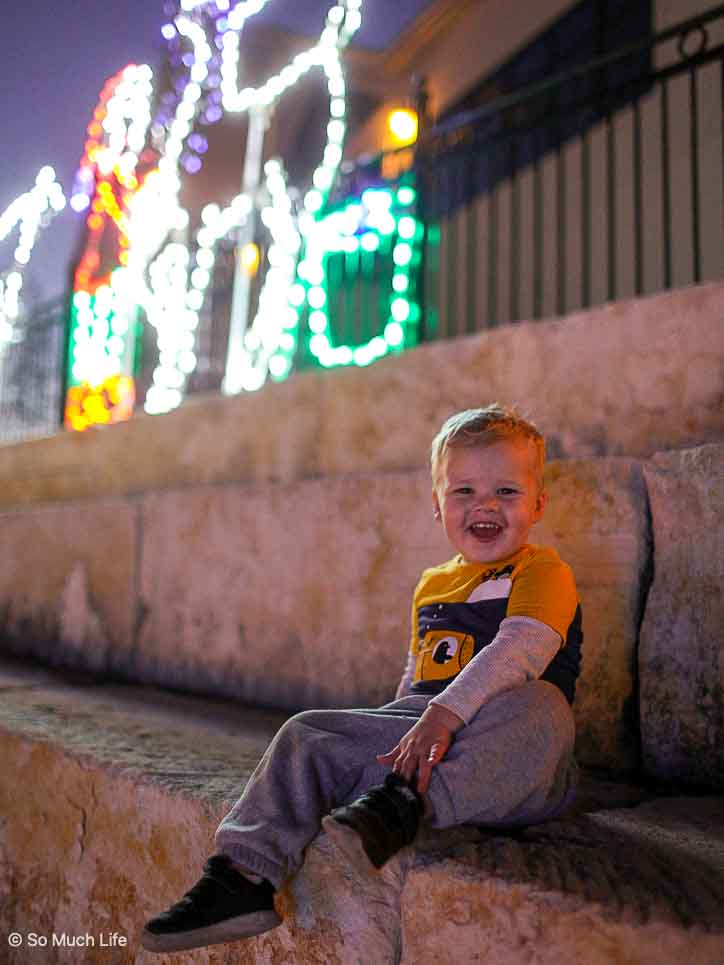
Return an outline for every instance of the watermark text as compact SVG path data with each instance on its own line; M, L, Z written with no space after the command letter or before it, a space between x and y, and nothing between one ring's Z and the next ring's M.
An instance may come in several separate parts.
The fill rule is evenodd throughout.
M95 934L87 933L54 932L47 934L32 932L23 933L17 932L11 932L8 937L8 943L11 947L40 948L57 947L80 948L122 948L128 945L127 937L115 931Z

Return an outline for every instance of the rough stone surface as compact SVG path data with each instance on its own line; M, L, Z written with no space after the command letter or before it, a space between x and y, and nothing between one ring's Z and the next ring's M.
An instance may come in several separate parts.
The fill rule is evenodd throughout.
M129 663L136 620L136 581L138 537L138 514L132 500L110 502L40 507L0 515L0 635L4 648L37 655L52 661L104 670Z
M548 436L551 455L575 458L610 455L649 457L653 452L717 440L723 432L724 285L720 282L607 305L556 320L512 325L468 337L430 343L367 368L301 373L284 382L232 399L213 397L192 399L176 412L157 417L138 415L129 423L82 434L62 434L46 439L0 448L0 505L100 497L201 484L286 482L318 475L417 468L425 466L431 435L451 411L492 401L522 404L535 416Z
M100 684L88 678L5 663L0 668L0 745L3 758L15 778L0 785L0 893L0 927L4 938L11 932L94 937L94 947L49 947L40 951L43 963L107 965L177 961L223 965L240 962L327 965L364 965L399 961L401 866L396 862L380 876L357 876L323 834L309 850L305 868L276 899L285 925L260 939L172 956L151 956L139 947L137 935L145 920L180 896L196 880L213 844L213 830L243 788L284 715L169 694L156 689ZM1 958L10 965L25 965L29 955L27 944ZM124 949L100 947L114 931L128 940Z
M422 569L449 556L442 530L433 523L429 477L420 472L314 480L269 488L218 488L149 496L144 499L144 547L140 589L146 616L139 638L139 672L167 685L204 681L208 688L281 707L377 705L391 699L405 663L410 631L409 610L413 589Z
M608 455L648 456L654 451L718 438L724 428L721 405L724 398L724 286L713 285L627 302L614 303L549 322L516 324L477 335L424 346L400 359L389 360L367 371L351 369L338 374L338 391L327 381L321 423L323 472L356 471L361 465L380 465L391 468L419 465L420 453L428 450L430 433L453 411L493 400L520 404L533 415L547 436L551 455L575 458ZM719 372L718 380L708 375L692 384L691 370ZM390 430L390 412L403 412L398 432ZM356 405L340 404L351 395Z
M569 962L590 965L719 965L724 959L724 813L722 798L680 798L652 801L633 809L600 811L523 832L514 838L494 834L477 843L462 843L448 851L436 841L426 855L421 847L405 879L402 897L403 937L402 964L478 962L488 965L558 965ZM434 923L434 927L421 928L421 922Z
M243 786L281 717L222 703L167 694L153 688L101 685L87 679L5 664L0 667L0 743L3 760L14 780L0 783L0 892L0 931L47 936L51 945L41 950L3 948L3 961L11 965L37 960L50 965L172 965L230 965L245 962L267 965L392 965L396 963L471 962L544 965L575 961L581 965L720 965L724 954L724 806L720 797L654 799L634 786L607 785L599 795L591 781L584 806L563 821L512 835L484 834L470 828L426 835L398 855L380 875L355 875L324 834L310 846L303 869L276 898L284 925L257 939L171 956L152 956L141 949L136 938L145 919L174 900L197 878L217 821ZM52 947L53 936L92 936L87 947ZM128 941L124 947L101 947L114 931Z
M189 398L183 407L163 416L149 416L140 412L129 422L83 433L61 433L51 437L0 448L0 506L46 501L63 501L131 494L153 489L235 481L249 482L287 480L315 475L318 471L318 432L321 385L320 374L310 373L239 397L203 396Z
M638 728L636 700L636 645L647 581L650 550L646 497L640 464L626 459L552 462L547 469L546 482L549 498L544 518L534 529L534 541L554 546L573 569L582 603L584 636L582 672L577 685L574 708L577 728L577 754L588 765L630 768L638 763Z
M724 445L711 445L692 450L658 454L644 467L651 505L654 546L654 579L648 599L639 650L641 726L644 761L647 772L659 778L682 780L711 787L724 787L724 596Z
M11 608L5 633L13 650L93 668L110 668L130 678L200 692L223 694L282 708L377 705L392 699L409 647L411 596L421 570L452 555L440 526L432 520L429 473L421 471L329 478L262 487L199 487L183 491L148 494L126 504L82 504L13 513L0 536L5 581L0 587ZM532 540L554 545L575 571L584 610L584 663L576 704L579 755L585 763L627 769L635 764L637 740L632 711L635 643L640 617L640 593L648 546L645 499L639 464L626 459L555 462L548 467L549 504L544 522L532 533ZM24 553L33 557L18 570L12 562Z

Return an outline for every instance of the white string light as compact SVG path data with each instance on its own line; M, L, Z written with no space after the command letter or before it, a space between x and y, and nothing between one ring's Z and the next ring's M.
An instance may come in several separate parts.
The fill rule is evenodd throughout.
M267 5L268 0L213 0L182 0L179 14L162 29L165 39L186 48L183 60L186 69L171 115L151 121L150 108L153 96L152 73L149 67L130 65L96 111L71 199L72 208L113 218L125 245L121 266L91 297L81 272L74 297L76 321L71 362L73 378L94 386L129 364L128 350L137 306L143 308L158 337L159 360L146 401L146 411L163 412L181 403L187 380L196 365L196 331L212 275L217 242L242 226L255 205L261 204L260 219L269 232L268 264L256 315L247 329L240 369L231 375L239 390L259 389L269 375L282 379L289 372L298 334L299 312L308 294L294 278L303 240L312 237L315 220L322 213L339 168L346 131L346 88L341 54L361 23L361 0L340 0L329 9L318 43L295 58L259 88L239 88L240 45L244 24ZM238 113L258 107L273 108L284 93L314 68L322 68L330 100L325 142L300 214L295 214L281 163L271 161L265 169L265 189L257 199L239 195L224 209L208 205L191 247L187 243L189 216L180 204L181 168L194 159L188 155L201 114L208 120L212 98L219 96L225 112ZM122 205L98 195L99 183L114 176L123 185ZM11 309L18 290L17 272L4 280L0 295ZM149 129L158 160L154 170L140 169ZM25 259L27 244L18 251Z
M13 255L13 265L0 274L0 351L14 336L14 323L21 311L21 293L24 272L31 258L33 249L42 228L46 227L58 213L66 207L65 196L52 167L44 166L38 173L32 188L15 199L0 216L0 242L4 241L18 227L18 239Z
M346 112L345 83L340 54L361 23L360 0L347 0L330 8L319 43L302 54L259 88L238 89L240 34L247 20L265 7L267 0L250 0L234 5L216 37L221 48L221 88L224 109L235 114L260 106L272 108L288 88L314 67L321 67L326 75L330 99L330 118L321 162L313 173L313 186L305 197L304 206L310 213L320 211L334 182L342 156ZM297 337L298 316L287 298L294 281L301 240L281 163L271 161L265 168L267 203L261 208L260 219L272 236L265 279L260 292L257 312L247 330L238 371L226 372L227 391L250 391L262 387L269 373L276 378L284 378L290 370ZM209 269L198 265L199 252L207 263L214 245L234 228L238 228L251 210L252 200L240 195L224 214L208 220L197 236L196 265L188 255L185 305L183 315L185 326L177 326L178 346L164 353L165 364L157 366L145 405L146 411L157 413L179 405L193 359L187 353L188 332L196 330L210 279ZM174 23L180 35L190 39L194 47L193 71L199 57L207 69L210 48L203 43L197 24L181 16ZM149 277L149 297L142 301L150 322L157 328L156 321L161 316L153 306L161 292L154 285L166 286L161 268ZM174 121L171 125L171 141L164 144L164 160L179 159L189 127L174 141ZM202 10L208 5L187 0L183 7L186 12ZM173 328L164 324L165 344L173 342ZM177 299L182 276L178 267L173 297ZM185 368L177 364L172 372L171 358L182 358L188 363ZM139 202L138 209L145 221L147 207ZM181 100L184 104L190 81ZM138 234L147 235L142 226Z

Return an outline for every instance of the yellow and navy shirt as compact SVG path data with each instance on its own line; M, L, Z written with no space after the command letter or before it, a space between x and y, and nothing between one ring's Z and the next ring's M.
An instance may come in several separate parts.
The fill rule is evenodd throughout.
M582 635L581 610L572 571L553 549L526 544L512 556L491 564L469 563L459 556L439 566L424 571L415 591L412 610L412 633L411 652L416 659L415 672L411 689L413 693L441 693L475 655L492 642L504 617L520 616L534 618L555 630L561 636L562 646L541 677L559 687L569 702L573 702L576 680L580 671Z

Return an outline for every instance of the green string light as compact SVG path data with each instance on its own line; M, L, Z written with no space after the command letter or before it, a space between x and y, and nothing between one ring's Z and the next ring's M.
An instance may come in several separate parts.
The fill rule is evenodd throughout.
M316 218L312 226L307 226L303 255L297 267L297 279L289 294L290 322L284 326L288 333L269 362L270 376L277 381L290 375L297 349L302 319L306 313L306 346L315 363L325 368L348 365L366 366L390 352L399 352L417 342L420 308L416 296L423 235L422 225L415 216L416 191L410 184L404 184L396 188L368 188L362 196ZM334 342L330 318L334 285L340 270L332 270L332 259L340 254L348 260L344 270L345 277L372 278L375 262L393 261L390 289L383 299L383 331L357 344Z

